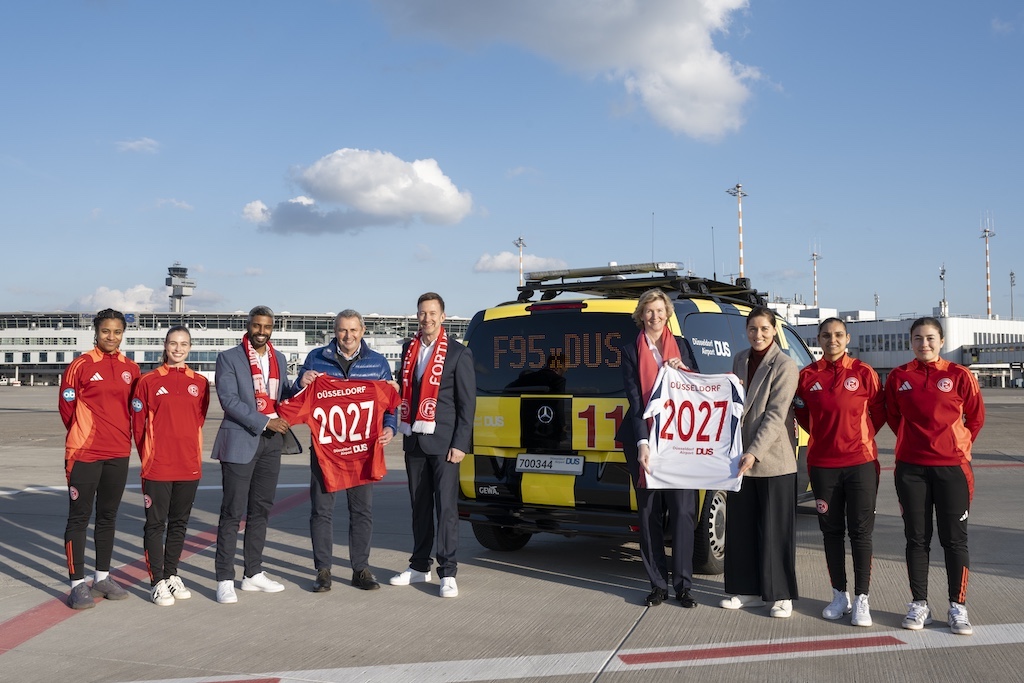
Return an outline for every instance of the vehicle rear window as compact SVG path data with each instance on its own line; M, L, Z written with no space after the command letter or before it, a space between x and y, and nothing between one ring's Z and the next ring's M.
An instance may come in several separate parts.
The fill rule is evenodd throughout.
M623 396L622 346L635 340L638 330L630 316L624 313L587 313L571 310L560 310L479 322L466 342L474 355L478 393L495 395L520 395L526 393L571 394L577 396Z

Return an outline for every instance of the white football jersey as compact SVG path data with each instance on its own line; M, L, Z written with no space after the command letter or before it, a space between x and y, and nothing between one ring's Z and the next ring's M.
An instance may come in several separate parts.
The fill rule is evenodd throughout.
M697 489L739 491L741 478L737 476L739 459L742 454L741 433L744 394L742 386L734 374L705 374L675 369L665 365L658 374L644 417L653 420L649 437L651 474L641 471L641 485L651 489Z

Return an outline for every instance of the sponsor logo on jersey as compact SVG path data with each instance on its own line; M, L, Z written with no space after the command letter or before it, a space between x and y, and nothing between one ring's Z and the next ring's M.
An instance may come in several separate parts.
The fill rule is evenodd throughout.
M102 381L103 379L99 372L96 372L90 379L89 381Z
M817 512L820 514L827 514L829 507L827 502L823 499L816 499L815 503Z
M899 392L908 391L912 390L912 386L907 379L900 386L898 390Z
M144 494L144 505L145 509L150 509L152 506L152 500L149 494Z
M124 371L121 375L122 380L127 384L131 384L132 380L132 374L128 371Z
M72 501L77 501L79 497L79 492L75 486L69 486L69 496Z
M432 398L428 398L421 403L420 410L424 418L428 421L435 421L436 405L436 399Z
M169 392L165 387L161 386L157 391L155 395L158 396L165 395L169 394Z
M143 405L142 401L138 398L134 398L131 403L131 408L132 406L133 411L137 413L143 411Z
M194 384L190 384L187 389L189 394L194 397L199 397L199 390L198 386Z
M62 392L62 397L64 401L70 402L75 400L76 393L74 388L69 387Z
M949 377L938 380L936 384L937 388L941 391L945 393L950 393L953 389L953 382Z
M823 389L822 385L819 382L815 381L815 383L810 387L809 391L822 391Z
M853 392L857 391L860 387L860 383L858 378L854 377L848 377L844 382L844 388L849 391Z

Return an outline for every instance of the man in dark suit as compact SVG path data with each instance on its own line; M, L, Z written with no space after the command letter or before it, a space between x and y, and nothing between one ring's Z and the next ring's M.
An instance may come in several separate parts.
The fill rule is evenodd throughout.
M448 338L443 327L445 316L443 299L437 293L429 292L420 296L417 303L418 332L403 348L400 380L402 401L399 429L404 435L403 444L411 502L414 546L409 569L389 579L392 586L432 581L431 568L435 535L434 514L436 500L436 555L441 597L457 597L458 589L455 577L457 570L459 464L472 447L472 432L475 410L475 373L471 350Z
M257 306L249 312L247 330L240 345L219 354L216 363L216 391L224 412L211 455L221 462L223 495L219 518L215 564L218 603L236 603L237 598L234 588L234 561L239 525L244 514L246 521L244 540L244 572L241 589L247 591L280 592L285 586L266 575L261 566L269 513L274 502L286 433L290 436L287 422L276 414L276 403L292 395L292 384L288 379L286 358L269 344L274 325L273 311L265 306Z

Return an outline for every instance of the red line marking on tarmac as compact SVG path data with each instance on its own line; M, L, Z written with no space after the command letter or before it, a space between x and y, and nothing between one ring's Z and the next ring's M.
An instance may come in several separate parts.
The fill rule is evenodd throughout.
M845 650L849 649L896 645L905 645L905 642L890 636L878 636L839 640L820 640L771 643L702 649L681 650L635 654L619 655L619 659L626 664L636 665L751 656L768 655L841 649Z
M67 607L65 601L68 594L66 592L60 599L47 601L0 624L0 655L15 648L79 613ZM111 574L119 579L120 583L128 588L149 580L148 571L143 557L132 563L111 571ZM212 527L186 537L181 560L203 551L216 543L216 527ZM272 517L290 510L309 498L307 492L298 492L276 503L270 512ZM246 679L246 683L276 683L280 680L276 678L258 679Z

